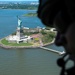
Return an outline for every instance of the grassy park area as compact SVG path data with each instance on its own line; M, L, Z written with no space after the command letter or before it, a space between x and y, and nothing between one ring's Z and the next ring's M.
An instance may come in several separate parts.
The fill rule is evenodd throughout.
M6 39L2 39L1 42L1 44L11 46L32 46L34 44L28 43L18 43L20 44L16 43L9 43Z
M10 47L34 47L32 46L36 47L40 46L42 42L43 45L51 43L55 37L56 33L55 32L51 32L48 30L49 31L43 30L40 31L40 37L39 35L36 37L30 42L25 42L27 43L23 42L18 43L16 42L11 42L10 40L10 43L7 39L6 41L6 38L1 39L0 42L0 46L7 47L5 46ZM36 33L35 35L37 35Z

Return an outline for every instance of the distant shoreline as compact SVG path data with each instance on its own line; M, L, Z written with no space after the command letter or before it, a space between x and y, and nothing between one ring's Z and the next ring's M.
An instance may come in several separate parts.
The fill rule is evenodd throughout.
M30 13L22 15L25 17L25 16L30 17L38 16L37 15L37 13Z

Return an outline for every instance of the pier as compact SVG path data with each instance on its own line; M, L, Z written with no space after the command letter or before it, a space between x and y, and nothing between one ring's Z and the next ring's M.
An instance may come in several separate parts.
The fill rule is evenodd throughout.
M60 52L60 51L55 50L48 48L40 46L40 48L45 49L45 50L53 52L58 54L61 55L65 54L65 51Z

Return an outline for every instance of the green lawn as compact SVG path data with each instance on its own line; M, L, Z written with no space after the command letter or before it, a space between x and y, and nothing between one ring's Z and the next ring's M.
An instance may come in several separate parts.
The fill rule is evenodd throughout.
M1 43L5 45L12 46L30 46L34 44L28 43L18 43L20 44L14 43L9 43L6 39L2 39L4 40L1 40Z
M37 13L27 13L29 14L25 14L22 16L27 16L32 17L33 16L37 16Z

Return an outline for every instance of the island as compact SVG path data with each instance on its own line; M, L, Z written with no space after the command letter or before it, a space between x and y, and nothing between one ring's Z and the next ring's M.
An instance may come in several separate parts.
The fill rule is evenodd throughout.
M56 34L56 31L54 29L56 28L48 28L50 27L43 28L39 27L33 28L24 27L22 26L22 22L20 18L18 16L18 25L15 32L1 39L0 40L0 46L4 48L36 48L42 46L44 46L54 43L54 39Z
M37 13L29 13L22 15L23 16L32 17L37 16Z

